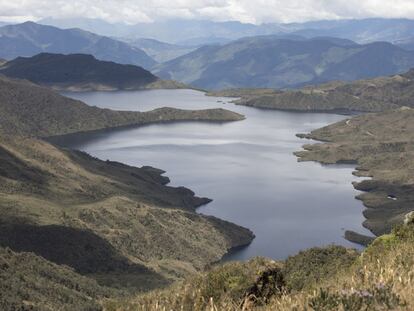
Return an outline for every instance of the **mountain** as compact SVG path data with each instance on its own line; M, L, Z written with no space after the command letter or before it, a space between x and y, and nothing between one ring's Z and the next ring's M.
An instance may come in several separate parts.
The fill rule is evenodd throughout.
M57 27L57 28L66 29L78 28L87 31L103 36L116 37L123 37L128 36L131 31L131 25L124 23L109 23L102 19L90 18L77 17L71 18L58 18L48 17L42 19L38 21L39 24Z
M0 57L10 60L19 56L28 57L44 52L50 53L67 54L81 53L84 54L90 54L101 60L112 61L123 64L131 64L140 66L146 68L151 68L156 62L140 49L132 47L125 43L106 37L100 36L78 29L70 29L64 30L54 27L42 25L31 22L27 22L22 24L4 26L0 28Z
M200 45L178 45L167 43L152 39L141 38L139 39L126 40L127 43L144 51L151 57L160 63L168 61L189 53L197 49Z
M118 90L141 89L158 80L158 78L142 68L134 65L123 65L105 61L99 61L90 55L78 54L72 54L68 55L43 53L29 58L19 57L14 60L7 62L4 66L0 67L0 74L14 78L25 79L38 84L47 86L61 90Z
M334 38L326 38L302 39L298 37L286 39L275 36L261 36L241 39L222 46L207 46L166 63L158 65L153 72L159 76L164 78L177 80L198 87L208 89L220 89L254 87L290 88L336 80L356 80L399 73L414 67L414 54L388 43L383 42L361 45L345 40Z
M395 109L403 106L414 107L414 69L412 69L404 74L350 82L337 81L315 86L310 86L295 90L251 89L239 89L227 90L219 92L211 92L209 95L233 97L241 97L234 102L237 104L260 108L297 111L309 111L340 112L350 113L357 112L378 112L391 109Z
M278 32L283 28L276 24L271 24L264 26L257 26L253 24L242 23L237 21L225 22L216 22L205 20L174 19L148 23L140 23L133 25L129 25L125 23L109 23L105 21L97 19L79 18L63 19L48 18L40 20L40 23L55 26L61 28L71 28L76 27L103 35L131 39L148 38L166 42L178 44L187 40L191 40L197 38L223 38L228 40L232 40L247 36L270 34Z
M212 36L208 37L196 37L178 42L178 44L186 46L195 46L200 47L206 45L222 45L230 42L234 40L236 38L231 39L229 38L225 38L219 37Z
M370 19L363 19L333 20L309 22L289 25L290 30L297 34L308 37L329 36L349 39L359 43L368 43L378 41L384 41L393 43L397 43L399 41L414 37L414 20L405 19L368 18Z
M310 38L323 36L344 38L352 40L358 43L370 43L376 41L385 41L394 43L414 37L414 20L400 19L376 18L316 21L301 23L292 23L284 24L272 23L257 25L234 21L230 22L217 22L202 20L187 20L179 19L148 23L142 23L134 25L129 25L125 23L109 23L102 20L82 18L66 19L47 18L39 22L63 28L69 28L76 27L103 35L133 39L142 38L149 38L177 44L189 43L191 45L202 45L216 43L223 43L227 40L233 40L248 36L253 36L279 34L299 34Z
M414 37L411 37L409 38L398 40L394 43L403 49L414 52Z

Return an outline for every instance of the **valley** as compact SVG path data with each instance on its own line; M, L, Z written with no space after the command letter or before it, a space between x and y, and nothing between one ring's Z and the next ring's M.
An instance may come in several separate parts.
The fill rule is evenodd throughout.
M14 3L5 1L0 12L0 311L233 311L278 310L347 311L412 310L414 305L414 176L414 51L414 20L404 17L414 13L408 1L348 4L308 1L301 4L265 1L259 3L191 2L116 2L112 0L89 3L76 0L66 3L48 1Z

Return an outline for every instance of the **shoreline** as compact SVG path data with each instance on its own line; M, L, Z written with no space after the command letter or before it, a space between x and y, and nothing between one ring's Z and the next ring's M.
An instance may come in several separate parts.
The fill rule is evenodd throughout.
M358 177L372 177L368 176L360 176L363 174L357 174L360 170L358 160L340 160L333 163L321 160L316 159L310 160L304 157L304 153L309 152L313 152L311 147L320 143L325 144L331 142L327 140L322 140L316 139L310 136L310 134L299 133L295 136L301 139L305 139L316 142L313 144L305 144L301 147L304 150L296 151L293 153L297 158L298 162L311 162L318 163L323 166L340 165L352 165L353 169L352 175ZM375 238L352 230L346 230L344 236L347 241L366 247L367 246L374 241L376 237L380 236L371 231L370 227L367 227L365 223L366 223L367 219L364 214L364 210L362 210L362 214L366 220L361 223L361 225L375 235ZM357 200L361 201L364 207L368 208L363 199L361 199L361 195L357 195L353 197ZM353 188L358 191L364 191L357 188L359 184L363 182L352 182Z
M403 223L405 215L413 210L412 203L414 198L410 172L411 164L411 148L412 144L411 129L414 114L412 109L400 108L400 109L374 114L363 114L350 120L344 120L313 131L309 134L298 134L298 138L314 139L318 143L302 145L303 150L293 153L298 157L298 161L312 161L328 165L346 163L351 163L356 166L352 175L363 178L371 178L352 183L355 190L362 191L355 198L361 201L364 207L362 213L365 219L361 225L377 237L389 233L394 228ZM365 243L370 236L348 233L348 237Z

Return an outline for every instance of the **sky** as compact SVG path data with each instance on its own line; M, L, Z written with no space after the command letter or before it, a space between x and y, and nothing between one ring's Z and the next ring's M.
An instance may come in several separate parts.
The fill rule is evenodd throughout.
M131 24L181 18L188 19L198 19L220 21L227 21L232 20L256 24L274 22L300 22L312 20L356 18L377 17L414 18L414 0L237 0L118 0L0 0L0 21L15 22L22 22L28 20L36 21L42 18L50 17L59 18L72 18L81 17L102 19L111 22L122 22Z

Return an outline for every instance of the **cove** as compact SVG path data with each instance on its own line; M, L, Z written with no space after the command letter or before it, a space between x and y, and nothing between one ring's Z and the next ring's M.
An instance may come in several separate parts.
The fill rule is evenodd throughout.
M344 230L353 230L360 233L369 234L363 227L362 203L354 198L358 193L350 183L359 179L352 175L353 166L340 165L326 166L310 162L298 162L293 152L300 150L302 145L309 142L297 138L295 134L309 131L346 118L340 115L317 113L299 113L257 109L231 104L228 98L206 97L204 93L192 90L149 90L151 91L67 93L63 95L81 100L90 105L119 110L132 110L145 111L163 107L173 107L187 109L224 108L244 114L247 120L223 124L194 122L155 124L142 127L79 134L58 142L66 147L84 151L103 160L117 161L136 166L150 165L165 170L173 186L185 186L195 191L197 195L214 199L211 203L199 208L197 212L218 217L249 228L257 235L251 246L230 253L225 259L242 260L257 256L264 256L276 259L283 259L309 247L336 244L353 247L359 247L343 239Z

